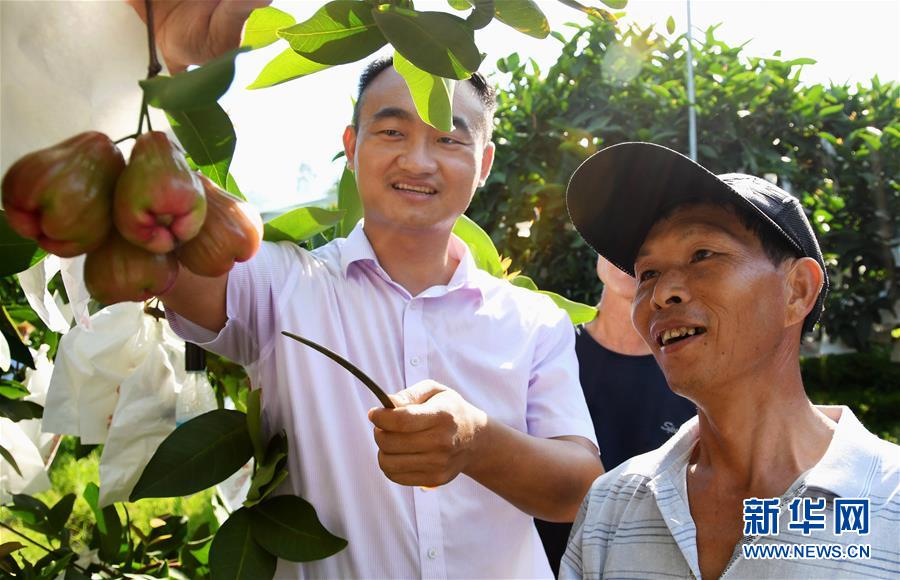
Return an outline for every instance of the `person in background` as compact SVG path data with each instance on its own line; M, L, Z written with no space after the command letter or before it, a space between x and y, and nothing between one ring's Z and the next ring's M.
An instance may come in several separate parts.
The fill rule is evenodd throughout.
M671 391L649 348L631 322L631 307L637 286L635 280L599 255L596 264L597 275L603 286L596 319L577 329L576 350L580 368L580 379L594 427L605 468L612 469L632 457L656 448L674 434L681 424L696 414L696 407L688 400ZM537 520L537 525L545 550L556 575L571 529L571 524Z
M822 312L828 284L822 252L799 200L760 177L734 173L717 176L675 151L648 143L624 143L601 150L580 166L567 186L568 211L581 236L598 252L638 281L631 314L635 327L651 349L672 390L695 402L699 413L658 449L631 459L596 480L581 507L560 569L560 578L897 578L900 574L900 448L871 434L846 406L815 406L805 394L799 356L802 335L813 329Z

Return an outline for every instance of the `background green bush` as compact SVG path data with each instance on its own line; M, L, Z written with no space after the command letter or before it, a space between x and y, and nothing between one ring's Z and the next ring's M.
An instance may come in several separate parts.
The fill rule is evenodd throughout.
M800 72L810 59L755 58L717 39L713 27L694 46L699 162L718 174L736 171L776 177L780 186L800 197L814 223L828 264L832 285L821 327L860 351L891 342L898 308L897 258L900 254L900 117L900 86L873 78L869 86L801 85ZM494 170L484 190L474 200L468 214L491 234L501 253L513 259L513 270L520 269L542 287L581 301L595 302L600 290L592 266L595 256L570 225L565 207L565 184L577 165L598 149L624 141L652 141L684 152L688 151L688 101L685 77L686 41L682 36L671 40L645 28L618 29L607 22L596 21L578 29L564 44L560 60L543 75L534 62L523 62L516 53L498 61L499 69L510 72L510 84L499 93L495 140L498 144Z

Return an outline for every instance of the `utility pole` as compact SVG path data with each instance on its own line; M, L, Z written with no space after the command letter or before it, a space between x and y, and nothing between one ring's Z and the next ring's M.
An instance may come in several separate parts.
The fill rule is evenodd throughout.
M691 0L686 0L687 6L687 48L686 52L687 66L687 89L689 108L689 153L692 160L697 161L697 145L696 122L695 99L692 44Z

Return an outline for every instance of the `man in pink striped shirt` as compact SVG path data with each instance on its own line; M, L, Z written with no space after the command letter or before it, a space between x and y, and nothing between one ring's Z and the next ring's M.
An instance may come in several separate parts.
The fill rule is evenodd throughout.
M264 244L257 256L221 278L200 278L183 269L174 288L163 296L172 326L180 335L246 365L255 386L263 391L264 427L272 434L284 428L290 441L289 478L281 490L308 498L329 530L349 540L348 548L328 559L304 564L279 562L278 577L460 578L545 577L551 573L531 518L571 522L589 485L602 471L591 423L578 381L573 329L566 315L544 296L514 286L477 269L466 245L450 232L489 173L495 149L490 141L494 94L480 75L457 85L453 101L454 130L443 133L421 121L405 83L389 62L374 63L362 76L354 122L343 135L348 167L354 171L366 217L351 234L310 252L290 243ZM378 402L348 373L319 354L280 335L282 330L296 332L352 360L390 393L397 409L373 408Z

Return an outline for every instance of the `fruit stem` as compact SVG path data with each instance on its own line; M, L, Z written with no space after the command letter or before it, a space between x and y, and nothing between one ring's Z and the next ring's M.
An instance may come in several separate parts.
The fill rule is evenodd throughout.
M124 137L119 139L114 142L115 144L119 144L130 139L135 139L140 135L139 133L135 133Z
M156 76L161 72L162 67L158 59L156 50L155 37L153 13L151 0L145 0L146 14L146 25L148 33L149 54L148 79Z

